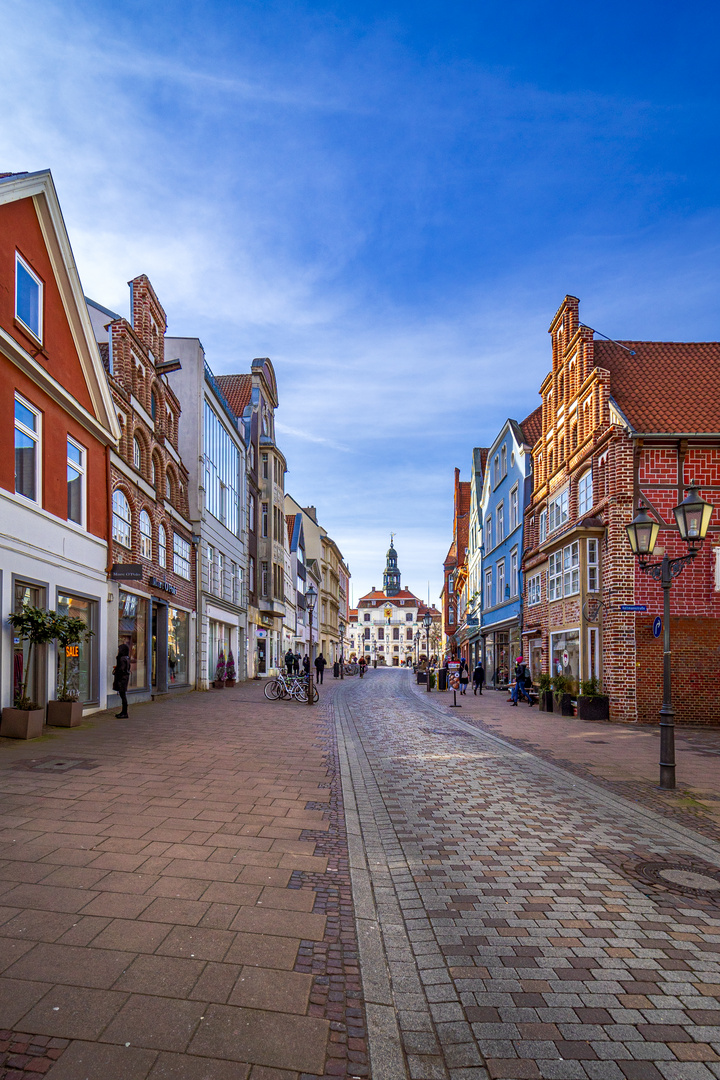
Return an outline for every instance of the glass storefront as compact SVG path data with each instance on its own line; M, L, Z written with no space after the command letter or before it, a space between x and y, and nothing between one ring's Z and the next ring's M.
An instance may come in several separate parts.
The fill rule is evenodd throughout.
M580 629L575 629L551 634L551 674L564 676L577 684L579 678L580 664Z
M190 617L188 612L169 607L168 616L168 686L188 684L189 676L189 625Z
M505 689L512 680L517 657L521 655L520 648L520 635L519 626L513 626L509 629L487 634L484 638L484 648L486 680L487 685L499 689Z
M148 599L119 590L119 611L118 644L126 643L129 647L131 668L128 689L145 688L147 684L148 606Z
M533 682L537 683L539 676L543 673L542 658L542 638L530 639L528 644L529 652L529 664Z
M70 693L75 694L80 702L85 703L97 700L97 692L95 688L96 653L95 636L75 645L66 646L64 650L58 645L57 664L57 693L61 693L64 683ZM86 626L94 632L97 606L94 601L66 594L58 594L57 607L58 614L82 619Z
M13 702L21 695L26 675L27 679L26 694L33 701L41 705L45 704L45 645L34 646L31 653L28 641L13 635ZM44 588L16 580L14 590L15 612L20 612L25 604L34 607L45 608L45 592ZM25 672L29 657L30 663L29 671Z
M221 650L227 662L230 643L230 625L211 619L209 621L208 681L214 681L219 656Z

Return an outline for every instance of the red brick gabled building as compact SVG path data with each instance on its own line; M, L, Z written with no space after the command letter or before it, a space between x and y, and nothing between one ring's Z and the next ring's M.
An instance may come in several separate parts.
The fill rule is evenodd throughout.
M568 295L551 323L553 368L542 384L542 431L534 449L534 493L525 518L524 595L524 639L534 672L564 673L575 682L597 675L610 699L612 720L655 722L661 702L662 644L652 634L653 619L662 613L662 591L638 569L624 532L642 497L661 523L657 549L673 556L687 553L671 514L691 480L698 480L703 498L720 506L720 343L609 342L596 340L593 331L579 322L579 300ZM674 700L678 722L717 722L720 718L714 686L720 642L720 577L718 573L720 512L715 511L703 550L675 583L671 592ZM623 612L622 605L647 604L647 613Z
M460 480L460 469L456 467L454 477L453 539L443 565L444 571L443 591L441 595L445 651L454 656L457 652L456 632L458 627L458 602L462 592L467 574L470 505L471 499L471 483Z

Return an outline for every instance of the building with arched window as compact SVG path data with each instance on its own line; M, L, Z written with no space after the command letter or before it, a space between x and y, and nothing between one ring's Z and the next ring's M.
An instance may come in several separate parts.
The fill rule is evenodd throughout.
M117 449L110 452L112 496L112 524L110 540L111 590L115 613L108 639L106 665L111 672L119 642L129 645L131 664L129 699L144 700L195 685L195 554L188 502L188 471L183 463L178 442L181 405L167 378L180 364L175 358L165 360L166 315L148 279L143 275L130 282L130 316L129 320L93 301L86 301L122 432Z

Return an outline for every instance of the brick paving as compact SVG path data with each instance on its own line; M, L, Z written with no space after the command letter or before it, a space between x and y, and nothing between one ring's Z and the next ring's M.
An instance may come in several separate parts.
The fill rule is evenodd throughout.
M714 897L681 893L671 879L644 880L643 864L678 865L718 874L720 846L641 806L634 808L608 791L469 727L443 705L413 692L408 672L376 671L362 683L352 680L334 700L340 735L340 753L348 758L343 779L373 1079L403 1077L460 1080L551 1078L563 1080L706 1080L720 1076L720 905ZM401 1045L402 1055L392 1057L393 1039Z
M341 793L335 763L335 741L327 702L335 690L331 681L317 710L264 699L261 684L134 707L129 722L99 716L81 729L51 733L28 745L3 739L0 748L0 1028L0 1077L46 1075L52 1080L145 1080L298 1080L302 1077L366 1077L369 1071Z
M508 704L508 693L486 689L481 696L474 696L470 685L466 695L457 697L463 711L451 709L448 715L455 714L483 730L506 740L626 798L646 806L720 842L720 728L677 725L676 730L677 789L673 792L659 791L659 727L654 725L633 725L603 722L590 722L541 712L522 703L516 708ZM429 694L434 703L449 709L453 696L451 692ZM427 695L424 687L413 685L414 693Z

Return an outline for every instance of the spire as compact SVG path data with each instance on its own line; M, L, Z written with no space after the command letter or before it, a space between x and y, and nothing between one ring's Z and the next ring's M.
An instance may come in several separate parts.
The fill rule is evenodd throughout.
M401 591L401 575L397 563L397 553L393 542L395 533L391 533L391 539L390 546L387 552L386 561L386 567L383 576L383 590L389 598L396 595Z

